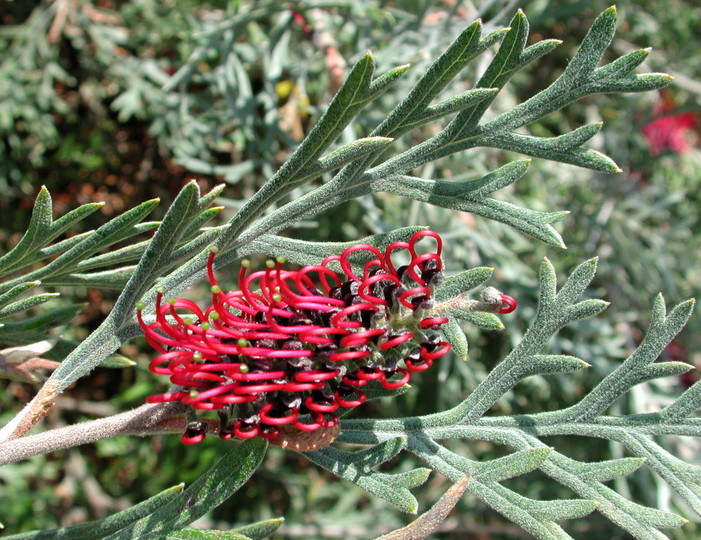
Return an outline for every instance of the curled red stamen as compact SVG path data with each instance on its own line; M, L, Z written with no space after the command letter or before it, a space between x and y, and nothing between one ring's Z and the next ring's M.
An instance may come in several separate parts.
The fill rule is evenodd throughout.
M317 412L326 413L330 413L336 411L340 405L336 401L319 403L320 402L315 402L312 396L308 396L304 402L304 404L309 410Z
M268 425L278 426L293 423L297 420L298 414L298 409L295 408L287 410L291 413L281 416L270 416L269 414L275 406L272 402L262 407L258 414L261 422Z
M411 373L406 369L399 367L396 371L402 374L401 378L395 381L390 381L384 373L380 381L383 387L391 390L399 388L403 386L409 382L411 378Z
M245 439L252 438L260 434L260 427L256 424L244 424L241 419L240 419L235 422L233 429L233 434L239 438Z
M517 301L512 297L508 295L502 294L501 293L500 298L502 305L499 310L499 312L505 314L513 312L517 307Z
M367 400L367 396L362 392L356 390L356 394L358 397L354 400L350 400L342 398L337 392L334 394L336 399L337 403L341 406L349 408L353 408L362 404Z

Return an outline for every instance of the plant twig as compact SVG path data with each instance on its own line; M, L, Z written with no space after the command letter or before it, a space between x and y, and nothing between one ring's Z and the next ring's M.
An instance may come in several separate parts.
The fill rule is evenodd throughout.
M147 404L127 412L104 418L72 425L21 438L8 441L0 444L0 465L21 461L37 455L91 443L108 438L127 435L147 436L162 433L181 433L187 424L183 413L186 407L178 403L167 403L165 404Z

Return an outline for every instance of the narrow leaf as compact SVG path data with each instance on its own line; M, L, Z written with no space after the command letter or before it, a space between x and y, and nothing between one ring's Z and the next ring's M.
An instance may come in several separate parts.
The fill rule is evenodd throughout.
M37 294L10 304L1 309L0 310L0 318L8 317L13 314L25 311L33 307L44 303L52 299L59 297L61 293L44 293L40 294Z
M285 518L274 518L235 528L231 530L231 532L247 536L253 540L261 540L274 533L283 523Z
M139 520L107 538L111 540L133 540L137 538L146 538L182 529L229 498L234 493L247 481L260 464L267 448L267 441L257 438L248 440L230 450L212 467L192 484L179 496L161 507L150 515Z
M445 338L452 346L452 350L458 357L464 361L467 361L468 349L468 342L465 334L456 320L451 318L448 323L442 326L442 331Z
M482 482L499 482L506 479L517 477L532 471L540 466L549 457L552 452L552 448L538 448L518 451L506 456L486 462L480 463L478 468L474 473L474 477Z
M533 355L528 360L528 364L524 366L524 373L531 375L538 374L569 373L590 367L591 365L578 358L566 355Z
M448 277L436 292L436 302L442 302L460 296L480 285L490 278L493 273L493 268L483 267L476 267L453 276Z
M9 540L89 540L97 538L103 538L122 529L132 523L153 514L157 510L180 496L183 490L183 484L179 484L164 491L130 508L99 521L88 522L48 531L36 531L3 537Z

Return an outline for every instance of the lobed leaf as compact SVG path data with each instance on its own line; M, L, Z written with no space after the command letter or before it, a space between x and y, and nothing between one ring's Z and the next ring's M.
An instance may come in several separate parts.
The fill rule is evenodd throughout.
M353 483L405 512L416 513L418 504L409 489L423 483L431 472L427 469L416 469L403 473L390 475L373 471L371 468L387 461L398 454L406 445L406 438L395 438L356 452L347 452L331 447L311 452L306 452L305 456L318 465Z

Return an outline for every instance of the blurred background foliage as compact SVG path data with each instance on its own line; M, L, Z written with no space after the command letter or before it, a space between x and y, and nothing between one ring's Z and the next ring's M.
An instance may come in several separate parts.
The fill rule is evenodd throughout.
M349 140L365 135L378 124L437 54L471 21L481 16L487 30L506 24L520 6L530 19L532 39L560 38L564 44L508 84L493 106L501 111L528 98L560 74L596 15L608 6L607 0L475 0L230 1L104 0L0 1L0 244L4 252L19 240L40 184L49 187L57 216L91 200L108 203L87 221L93 227L148 198L160 196L162 212L185 180L195 176L205 188L225 181L223 220L230 216L281 164L313 124L343 79L346 67L368 48L374 52L380 72L405 62L414 65L406 77L342 135ZM675 84L659 94L596 96L528 127L536 135L558 135L588 122L606 122L594 146L614 158L624 172L608 176L536 159L525 177L499 196L531 208L572 212L559 226L568 250L545 246L502 225L384 194L357 200L286 232L293 237L318 240L349 240L407 225L428 225L445 236L449 272L480 265L497 268L492 284L519 300L519 310L505 318L506 331L489 333L466 328L470 342L468 363L452 357L417 379L414 390L393 403L369 404L357 415L405 416L445 409L459 402L524 333L536 307L536 272L542 256L549 256L562 276L588 257L601 257L595 292L613 304L604 317L581 322L552 341L552 352L573 353L593 365L586 374L530 378L502 399L495 414L554 410L573 403L622 360L639 341L654 294L662 290L670 304L701 293L701 43L698 32L701 9L693 0L620 0L618 4L620 27L609 54L616 57L635 48L654 47L646 70L672 72ZM229 443L209 438L197 448L183 447L176 436L115 439L0 469L2 517L10 532L63 525L111 514L181 481L189 483L210 466ZM283 537L312 538L371 538L405 523L408 518L309 464L303 457L272 448L257 475L240 493L207 517L207 525L229 528L233 524L284 515ZM159 383L145 368L149 352L139 341L120 351L140 364L124 371L100 368L63 396L47 420L47 429L139 406ZM466 496L435 538L516 538L525 534ZM417 176L436 178L475 178L518 156L499 151L478 149L425 166ZM78 341L106 314L114 297L109 291L60 290L64 302L88 302L85 311L59 334ZM696 370L681 378L643 385L617 406L617 413L654 411L697 377ZM677 504L652 476L642 472L616 485L623 494L662 507ZM701 319L697 314L665 355L701 366ZM0 420L7 421L37 390L26 383L2 381ZM602 440L573 440L567 443L572 458L591 460L620 456L623 450ZM511 487L536 498L572 496L545 478L534 474L512 480ZM566 527L577 538L623 538L595 515ZM436 500L449 483L434 477L416 492L424 509ZM500 448L477 444L459 449L465 456L496 456ZM691 441L672 441L676 452L691 460L700 450ZM469 88L483 64L478 60L451 90ZM401 144L413 144L430 136L435 125L411 133ZM699 527L694 524L669 534L678 539L698 538ZM411 458L403 454L393 463L397 471L412 468Z

